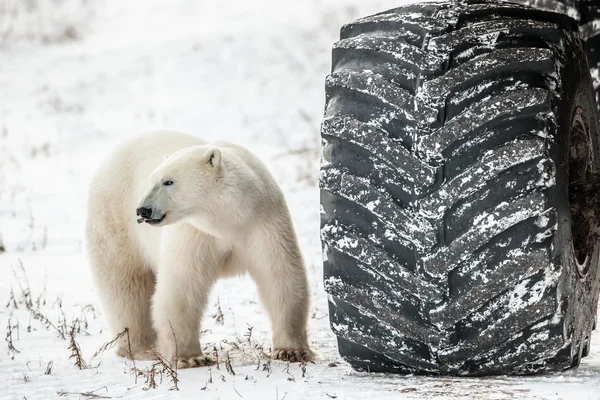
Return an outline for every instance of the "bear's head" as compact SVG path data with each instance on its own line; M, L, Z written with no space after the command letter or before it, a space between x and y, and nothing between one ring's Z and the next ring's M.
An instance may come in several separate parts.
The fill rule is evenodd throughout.
M201 214L208 212L214 207L218 205L219 199L218 187L222 176L222 164L220 149L214 147L203 145L183 149L165 158L161 164L150 174L148 187L139 203L136 212L138 216L138 223L146 223L157 226L170 224Z

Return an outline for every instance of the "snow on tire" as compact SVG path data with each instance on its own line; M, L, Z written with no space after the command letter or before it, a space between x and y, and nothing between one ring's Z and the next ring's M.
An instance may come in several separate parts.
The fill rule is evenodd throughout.
M343 358L356 368L373 371L412 372L468 375L533 373L576 366L589 349L589 338L596 312L599 287L597 227L600 211L588 194L600 169L600 153L596 109L586 57L573 20L566 16L506 3L451 2L409 5L364 18L342 27L341 40L334 45L332 73L326 78L326 109L322 126L321 211L325 286L330 298L330 319Z

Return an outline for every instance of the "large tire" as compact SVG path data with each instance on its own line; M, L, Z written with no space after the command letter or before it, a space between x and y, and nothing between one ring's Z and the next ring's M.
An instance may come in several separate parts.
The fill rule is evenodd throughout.
M373 371L470 375L495 374L524 374L575 367L588 346L599 295L599 251L597 231L600 212L594 193L600 160L597 113L586 58L575 22L567 16L504 3L452 2L409 5L362 19L341 28L341 40L334 45L332 73L326 79L326 107L322 130L321 208L325 290L329 293L331 326L338 339L340 355L355 368Z

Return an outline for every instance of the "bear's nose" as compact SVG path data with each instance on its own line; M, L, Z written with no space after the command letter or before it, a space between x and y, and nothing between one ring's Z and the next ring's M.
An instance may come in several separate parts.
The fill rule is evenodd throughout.
M140 207L136 210L137 215L143 218L150 219L152 214L152 208Z

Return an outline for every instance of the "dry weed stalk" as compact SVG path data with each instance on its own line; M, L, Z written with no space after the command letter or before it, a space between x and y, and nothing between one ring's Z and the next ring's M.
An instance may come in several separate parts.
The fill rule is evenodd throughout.
M137 380L138 376L137 369L133 355L131 347L131 343L129 333L129 329L125 327L126 336L127 334L128 353L129 357L133 364L133 369L135 373L135 383L137 386Z
M271 377L270 376L272 372L271 361L271 359L268 359L263 365L263 371L266 371L267 373L267 377Z
M71 353L69 359L74 358L75 360L75 366L80 369L84 369L88 368L87 364L84 359L79 345L75 339L76 329L76 322L74 322L69 333L69 344L68 348Z
M46 287L46 283L45 281L43 289L39 296L36 298L36 302L35 303L37 308L39 309L41 305L46 305L46 294L47 290Z
M151 368L145 373L144 374L145 378L145 382L147 386L148 387L143 390L154 389L157 387L156 379L155 379L157 371L156 367L160 364L156 363L152 364Z
M290 373L289 369L291 364L288 362L286 366L283 370L283 372L287 373L287 375L289 375L287 379L289 381L295 382L295 377Z
M269 355L264 352L264 346L257 342L252 339L253 330L253 326L248 326L247 331L244 333L245 341L242 341L236 334L236 338L239 344L234 343L230 343L235 349L240 350L242 354L240 358L242 362L244 362L251 358L257 358L257 366L256 370L260 369L261 358L270 357ZM250 347L250 351L248 351L248 347Z
M7 343L8 349L8 354L11 358L11 360L14 360L15 355L21 352L15 348L13 344L12 331L13 327L12 327L10 318L9 317L7 329L7 333L5 339Z
M94 306L90 304L88 304L82 307L81 308L81 312L80 319L83 323L84 327L84 329L88 330L88 313L92 312L92 316L95 320L96 318L96 310Z
M152 351L154 356L157 358L158 362L152 366L160 366L171 382L173 386L168 390L179 390L178 385L179 380L178 378L178 374L177 370L172 367L170 362L163 356L153 349ZM176 362L175 365L176 367Z
M243 396L239 393L235 387L234 383L232 383L233 388L236 393L241 398L243 398Z
M126 335L128 335L128 328L125 328L122 332L118 333L113 339L105 343L92 355L91 360L92 360L99 355L103 353L107 350L112 349L120 338Z
M46 369L44 374L46 375L50 375L52 372L53 361L50 361L47 365Z
M64 339L65 340L67 339L63 331L57 327L44 315L38 310L28 307L28 310L33 318L34 319L40 322L48 329L52 328L59 334L60 338Z
M171 391L174 387L174 389L178 391L179 390L178 385L178 369L177 371L178 366L177 362L178 354L178 344L176 336L172 325L170 321L169 322L169 323L173 337L174 342L175 346L175 354L174 371L174 375L167 370L167 375L170 376L174 386L170 389Z
M24 303L28 309L32 307L31 296L31 291L29 282L28 277L21 259L19 259L18 264L17 271L12 271L19 285L21 292L21 298L20 303ZM24 280L25 285L24 287L22 283L20 278L16 272L20 271L22 275L22 279Z
M217 345L213 345L213 353L217 370L220 370L220 363L219 359L218 350L216 346Z
M216 323L223 325L224 323L224 315L221 308L219 296L217 299L217 312L212 316L215 320Z
M86 392L68 392L63 390L57 391L57 394L61 397L73 395L77 395L81 398L100 399L108 399L112 398L109 396L105 396L97 394L96 392L102 389L105 389L108 394L108 387L104 386L98 389Z
M253 326L249 326L249 324L247 330L244 334L244 338L245 337L249 345L250 343L251 345L252 334L253 330Z
M64 336L65 335L69 332L69 328L67 324L66 317L62 305L62 299L57 299L54 304L58 304L58 328L62 331ZM76 322L79 322L76 319L73 323L73 327L74 327ZM76 333L80 333L80 329L78 328Z
M236 375L232 367L229 351L227 351L226 354L225 367L227 372L228 372L232 375Z
M8 301L6 305L6 308L8 308L12 305L14 309L18 309L18 305L15 297L12 285L11 284L10 295L10 296Z
M23 303L29 312L32 318L38 321L48 329L53 328L63 340L67 340L66 335L64 330L60 329L51 322L49 318L48 318L37 309L33 305L30 286L27 274L21 260L19 259L18 269L21 272L25 285L24 287L16 271L14 273L21 291L21 299L18 303ZM27 330L30 331L30 325Z

